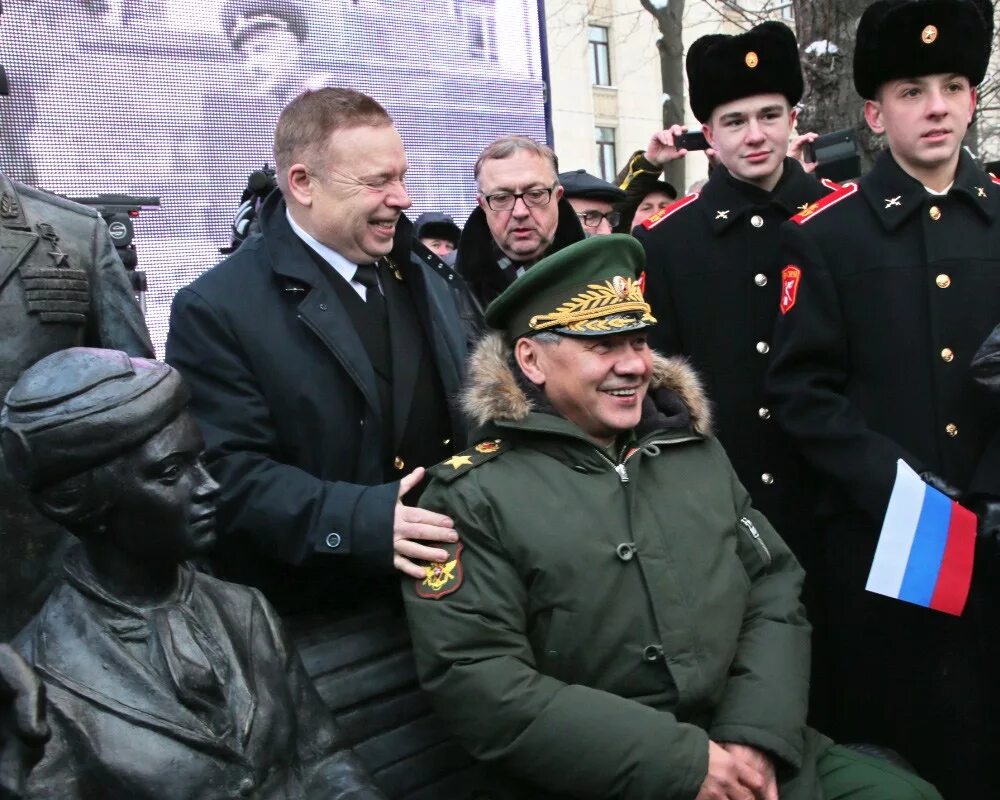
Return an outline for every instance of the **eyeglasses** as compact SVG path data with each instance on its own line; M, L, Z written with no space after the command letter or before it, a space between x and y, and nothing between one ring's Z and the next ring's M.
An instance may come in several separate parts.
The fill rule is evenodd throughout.
M550 202L555 186L546 188L533 188L521 193L505 192L498 192L483 196L489 208L494 211L504 211L512 209L518 199L522 200L527 208L546 206Z
M599 227L602 220L606 219L610 227L613 228L617 226L621 219L621 214L617 211L613 211L604 213L594 210L587 210L589 211L576 213L578 217L585 227L595 229Z

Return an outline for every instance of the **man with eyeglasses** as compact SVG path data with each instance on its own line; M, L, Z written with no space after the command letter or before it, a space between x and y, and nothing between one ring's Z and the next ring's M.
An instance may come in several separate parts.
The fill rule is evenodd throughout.
M557 155L548 147L524 136L507 136L493 142L484 149L477 160L474 172L478 188L478 205L464 225L455 267L483 308L542 257L584 238L584 230L559 181Z
M447 554L439 545L457 540L451 519L414 506L424 468L464 448L464 424L447 400L459 392L466 344L447 278L411 258L411 225L402 212L412 205L404 183L408 165L402 141L381 104L350 89L327 88L302 94L282 110L273 139L278 187L261 207L261 229L228 258L176 294L165 358L185 377L192 391L191 409L204 434L206 463L221 487L218 509L219 543L214 563L221 578L258 586L283 616L296 615L290 626L299 641L319 650L309 668L337 669L342 690L330 693L335 710L349 708L365 722L344 722L354 744L426 715L426 702L416 686L395 571L423 576L414 559L441 561ZM440 725L429 719L418 731L392 736L393 746L369 748L367 766L388 796L403 799L416 792L446 793L461 770L458 747L448 743ZM445 757L437 764L414 757L433 748ZM405 776L388 768L413 758Z
M787 437L777 427L763 393L780 283L780 267L777 262L779 226L797 211L831 192L789 155L789 140L796 121L795 106L804 91L796 39L787 25L769 21L741 35L708 35L691 44L686 62L691 107L719 161L701 192L689 194L643 222L634 232L647 252L646 293L659 324L651 334L651 345L663 352L686 355L704 378L717 411L717 433L754 502L773 523L811 575L813 565L809 478ZM644 158L659 170L663 163L688 153L674 146L674 137L684 130L676 126L653 136ZM818 614L818 602L809 579L803 597L811 616Z
M611 234L622 218L620 212L614 209L614 204L625 200L625 192L615 186L588 173L583 168L573 171L560 173L558 177L564 189L564 194L580 220L587 237Z

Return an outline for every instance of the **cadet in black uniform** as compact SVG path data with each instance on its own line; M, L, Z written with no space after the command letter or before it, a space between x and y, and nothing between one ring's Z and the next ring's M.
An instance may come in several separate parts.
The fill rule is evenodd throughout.
M872 131L885 134L889 148L862 180L784 224L782 231L782 290L769 385L779 423L796 441L803 454L826 478L818 505L824 549L824 594L829 600L829 628L816 627L834 655L838 706L831 734L850 740L863 736L894 747L951 798L997 797L995 767L1000 756L996 683L997 557L991 542L1000 524L1000 417L968 369L974 353L1000 318L1000 188L961 148L988 62L992 32L992 4L960 0L880 0L867 9L860 22L854 65L855 86L865 100L865 116ZM962 617L955 617L865 591L875 546L896 475L898 459L977 513L979 539L971 595Z
M762 394L779 291L778 236L780 224L801 208L831 192L787 154L803 84L795 37L784 24L769 21L739 36L712 35L699 38L688 51L687 64L692 109L720 161L702 192L686 196L644 222L635 232L647 252L646 295L660 324L650 335L651 345L664 352L686 354L706 380L709 396L716 403L717 433L755 504L769 518L808 569L811 565L807 544L813 533L807 522L810 502L803 470L788 439L778 430ZM816 599L807 592L806 600L812 617L818 613ZM666 150L673 149L674 130L660 135L670 140Z

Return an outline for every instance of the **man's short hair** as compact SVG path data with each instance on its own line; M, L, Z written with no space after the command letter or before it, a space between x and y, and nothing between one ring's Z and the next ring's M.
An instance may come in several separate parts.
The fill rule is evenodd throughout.
M511 157L519 151L527 151L545 159L550 163L554 175L558 183L558 158L552 149L546 145L539 143L527 136L511 135L496 140L487 146L479 156L475 164L474 175L477 181L484 163L490 160L502 160Z
M330 134L337 130L363 126L393 125L390 116L377 101L359 92L344 88L328 87L316 90L307 90L291 101L280 114L275 131L273 152L278 183L283 192L287 192L287 170L297 162L322 162Z

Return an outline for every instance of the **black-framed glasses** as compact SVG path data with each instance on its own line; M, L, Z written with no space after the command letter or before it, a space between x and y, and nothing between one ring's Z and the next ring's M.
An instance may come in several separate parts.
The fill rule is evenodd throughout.
M504 211L512 209L519 198L528 208L544 206L550 202L555 186L544 188L534 188L518 193L502 191L483 196L489 208L494 211Z
M621 214L617 211L612 211L605 213L600 212L596 210L590 210L583 212L578 212L577 215L585 227L595 229L599 227L602 220L607 220L609 225L612 229L616 227L621 220Z

